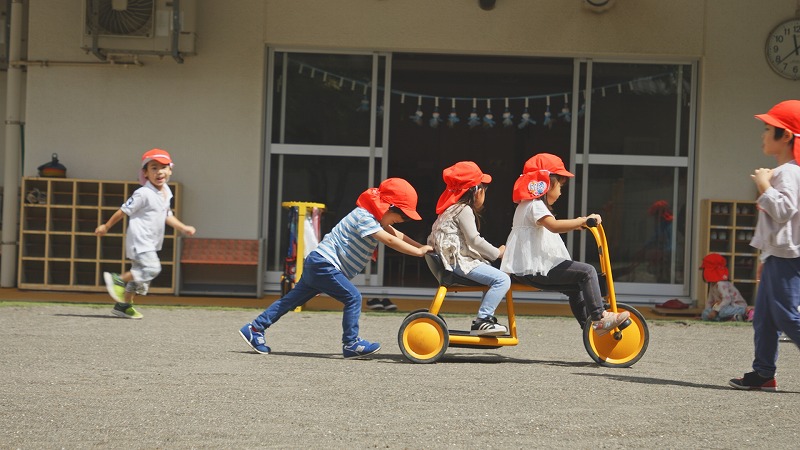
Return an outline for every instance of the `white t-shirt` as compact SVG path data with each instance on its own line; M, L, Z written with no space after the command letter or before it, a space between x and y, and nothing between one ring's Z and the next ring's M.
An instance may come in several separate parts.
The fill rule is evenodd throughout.
M126 239L126 257L132 259L138 254L149 251L159 251L162 247L167 217L171 215L170 204L173 194L168 186L164 185L161 191L157 190L148 180L145 185L137 189L125 203L120 208L129 218Z
M521 276L538 274L545 275L554 267L562 262L571 258L560 235L552 232L537 223L543 217L553 215L542 200L527 200L520 202L516 208L513 220L511 232L506 243L506 249L500 269L504 272Z

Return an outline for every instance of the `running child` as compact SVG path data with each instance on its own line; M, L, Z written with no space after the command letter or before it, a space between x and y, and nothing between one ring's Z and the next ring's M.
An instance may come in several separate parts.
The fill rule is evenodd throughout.
M363 297L350 280L362 271L370 260L379 242L407 255L421 257L433 248L417 242L395 229L393 225L410 220L422 220L416 210L418 198L416 191L406 180L399 178L389 178L381 183L379 187L369 189L362 193L357 200L355 209L345 216L305 259L301 278L287 294L276 301L256 318L239 330L239 334L256 353L267 354L272 350L265 343L264 331L279 320L282 316L307 302L320 293L326 294L344 304L342 323L342 351L345 359L361 358L379 351L381 347L377 342L372 343L359 337L359 321Z
M104 272L103 276L108 293L116 303L111 313L121 317L133 319L140 319L144 316L133 307L134 296L147 294L151 282L161 271L161 264L157 253L162 247L166 224L187 236L195 235L195 228L184 224L174 216L170 208L170 202L173 195L167 183L172 174L173 162L168 152L160 149L151 149L142 156L141 169L139 175L139 181L141 185L121 207L105 223L98 226L95 231L96 236L103 236L127 214L129 218L125 242L126 257L131 260L131 270L121 274Z
M461 161L443 170L443 176L446 186L438 201L436 211L439 215L433 226L428 242L440 257L445 269L470 280L489 286L483 297L478 313L471 326L471 334L482 336L494 336L506 334L509 329L505 326L497 323L494 313L510 287L510 277L489 263L502 257L506 246L494 247L479 234L480 222L480 214L483 209L486 190L493 177L485 173L472 161Z
M603 336L626 321L630 314L626 311L615 313L605 310L596 270L592 265L572 260L559 233L582 229L590 218L601 224L601 217L597 214L571 219L555 219L551 206L560 198L562 187L573 174L566 170L562 161L558 156L542 152L529 159L524 165L523 172L514 184L513 201L518 204L515 211L511 232L507 241L507 249L500 267L502 271L523 277L541 285L575 285L575 290L566 291L572 312L583 329L589 320L597 336Z

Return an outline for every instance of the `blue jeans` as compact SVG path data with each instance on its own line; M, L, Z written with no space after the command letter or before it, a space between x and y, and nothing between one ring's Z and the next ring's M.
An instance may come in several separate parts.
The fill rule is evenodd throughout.
M502 301L510 287L511 283L509 275L499 270L488 264L481 264L466 274L457 266L453 268L455 274L484 285L489 286L483 297L477 316L479 318L483 318L489 316L493 316L498 305Z
M742 306L726 305L719 310L717 315L714 319L710 319L709 315L713 308L708 308L704 310L701 314L701 319L708 321L727 321L732 319L736 314L744 315L746 311L746 307Z
M362 304L362 297L360 293L345 275L318 253L313 250L304 261L303 270L300 280L296 284L285 296L277 300L252 322L255 329L262 331L279 320L283 315L299 306L301 306L320 293L328 295L344 304L342 323L343 332L342 343L347 344L357 339L359 330L359 320Z
M764 261L760 283L757 293L753 320L754 334L755 357L752 367L760 375L764 377L774 377L778 355L779 331L783 331L795 343L800 347L800 258L787 259L771 256Z

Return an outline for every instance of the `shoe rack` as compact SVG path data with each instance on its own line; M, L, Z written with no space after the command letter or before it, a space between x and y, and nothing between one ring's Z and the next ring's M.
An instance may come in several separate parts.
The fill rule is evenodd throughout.
M709 253L717 253L726 258L730 279L739 290L750 306L754 303L757 285L756 274L758 262L758 250L749 245L755 231L757 216L756 201L703 200L702 205L702 222L700 239L702 252L697 261L702 261L703 257ZM698 269L698 275L700 279L698 297L699 301L698 307L704 307L707 294L708 285L702 279L702 274Z
M20 243L18 273L18 288L25 289L80 291L105 291L102 272L122 273L131 267L125 257L124 239L128 223L127 216L102 237L95 236L94 231L98 225L105 223L140 186L138 182L130 182L33 177L24 177L21 186ZM150 292L166 294L174 293L175 275L176 230L167 225L162 249L159 254L163 270L151 284ZM173 193L172 211L179 217L180 184L168 183Z

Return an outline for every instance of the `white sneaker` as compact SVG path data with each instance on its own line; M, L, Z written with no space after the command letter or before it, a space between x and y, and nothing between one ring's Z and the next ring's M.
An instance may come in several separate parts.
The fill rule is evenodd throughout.
M630 317L630 313L626 311L619 313L615 313L608 311L604 311L601 320L592 322L592 327L598 337L608 334L609 332L623 323Z

